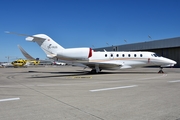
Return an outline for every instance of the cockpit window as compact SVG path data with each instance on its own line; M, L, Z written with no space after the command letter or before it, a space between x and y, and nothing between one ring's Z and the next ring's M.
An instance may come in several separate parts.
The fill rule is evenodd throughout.
M159 57L155 54L152 54L156 57Z
M156 57L162 57L156 54L151 54L151 56Z
M155 57L161 57L159 55L155 54L152 55Z

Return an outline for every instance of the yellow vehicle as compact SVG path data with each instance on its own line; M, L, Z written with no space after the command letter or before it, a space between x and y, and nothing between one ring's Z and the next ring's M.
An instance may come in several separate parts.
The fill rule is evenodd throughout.
M38 60L29 60L19 59L10 63L15 67L26 67L30 65L37 65L41 62Z
M40 61L37 57L36 60L26 60L32 65L37 65L41 62Z
M10 63L15 67L22 67L28 65L28 64L27 60L21 59L19 59Z

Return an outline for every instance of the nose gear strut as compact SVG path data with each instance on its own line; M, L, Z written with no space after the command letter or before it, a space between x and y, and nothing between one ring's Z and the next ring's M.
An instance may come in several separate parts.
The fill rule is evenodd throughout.
M158 73L164 73L162 69L164 68L162 67L160 67L160 69Z

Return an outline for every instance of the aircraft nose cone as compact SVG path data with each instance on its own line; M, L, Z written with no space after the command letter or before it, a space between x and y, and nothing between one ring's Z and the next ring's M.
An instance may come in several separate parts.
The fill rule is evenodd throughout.
M176 61L172 61L173 64L177 64L177 62Z
M171 67L175 65L176 63L177 65L177 62L173 60L166 58L165 57L163 62L165 62L160 66L162 67L166 67L171 66Z
M173 65L177 64L177 62L173 60L170 60L171 65L169 66L175 66Z

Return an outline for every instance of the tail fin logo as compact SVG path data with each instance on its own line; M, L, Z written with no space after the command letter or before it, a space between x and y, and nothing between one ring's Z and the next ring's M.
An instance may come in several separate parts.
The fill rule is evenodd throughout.
M52 44L50 44L46 47L49 49L54 48L55 49L59 47L55 46L52 46Z
M50 45L46 47L49 49L50 49L52 44L49 44Z

